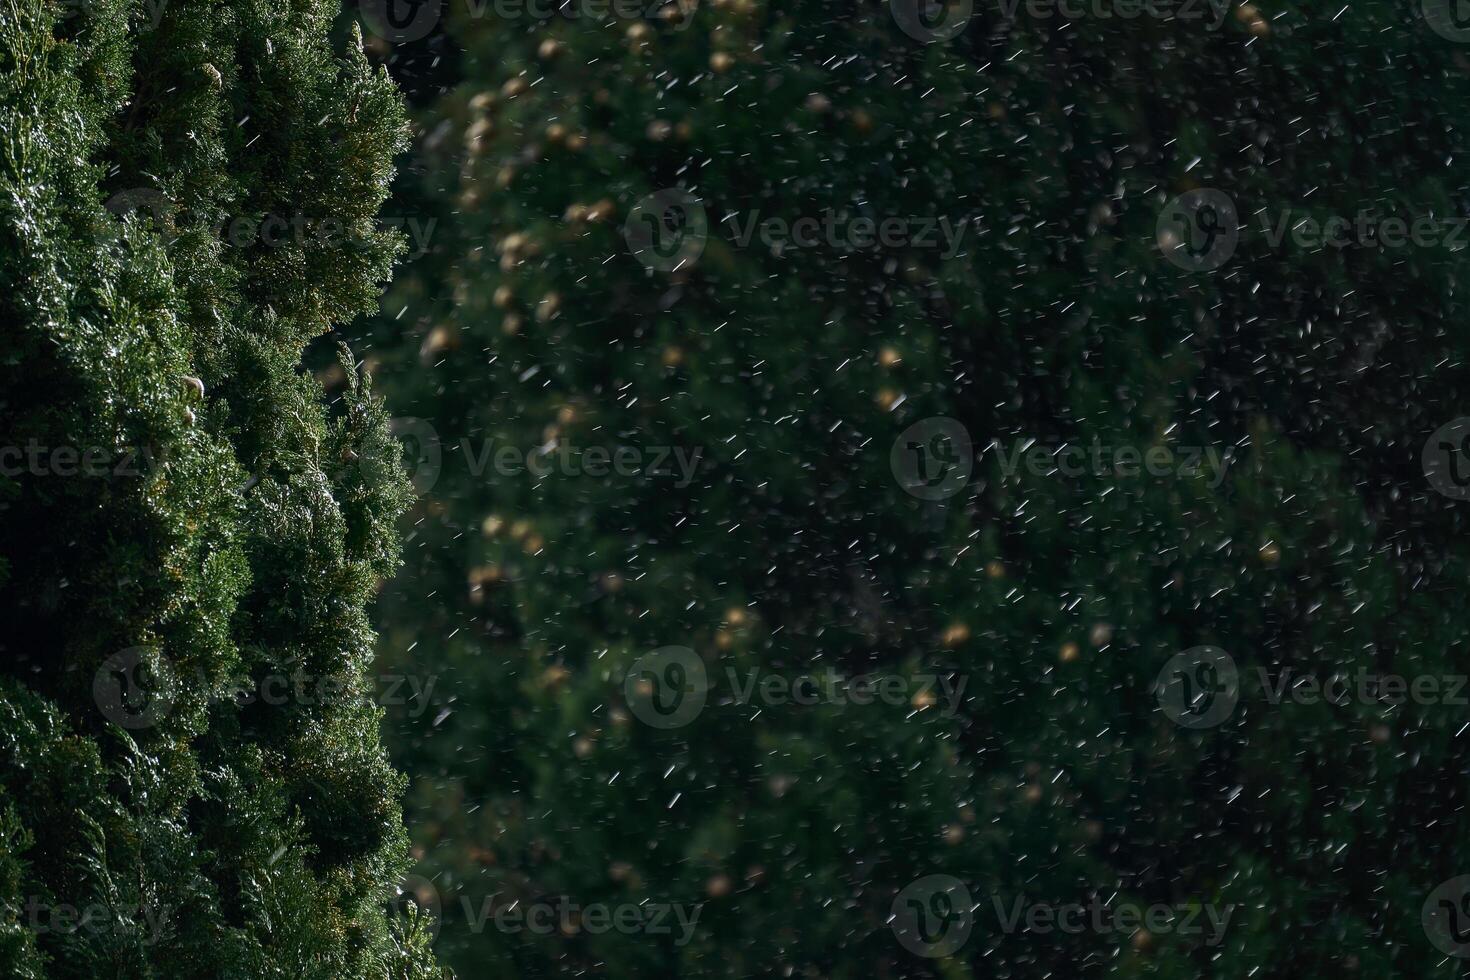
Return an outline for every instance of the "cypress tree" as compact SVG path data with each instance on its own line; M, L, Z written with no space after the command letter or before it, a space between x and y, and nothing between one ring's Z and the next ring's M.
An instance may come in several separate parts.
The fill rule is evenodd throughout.
M388 914L408 857L397 799L403 784L380 747L366 604L398 559L394 522L408 498L381 405L344 350L351 384L331 402L300 362L308 341L373 307L400 244L374 224L403 135L402 110L390 79L367 63L358 38L331 40L334 4L176 0L165 5L102 0L68 8L45 0L6 0L0 8L0 443L0 606L7 624L0 681L0 972L9 977L424 977L437 975L422 918ZM282 677L309 679L286 698L264 696Z

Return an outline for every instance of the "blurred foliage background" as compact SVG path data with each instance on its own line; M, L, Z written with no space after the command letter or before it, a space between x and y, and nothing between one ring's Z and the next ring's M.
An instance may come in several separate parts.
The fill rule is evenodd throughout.
M1466 505L1434 491L1419 462L1426 439L1463 409L1468 266L1456 244L1330 247L1271 232L1337 216L1442 220L1466 214L1467 51L1412 3L1156 5L1131 18L1102 3L1072 17L1044 4L950 9L953 37L925 36L939 11L822 0L724 0L565 16L452 0L404 28L365 8L370 50L410 94L415 136L386 213L427 231L373 318L342 330L408 434L420 495L406 522L406 568L381 591L379 669L436 679L436 695L389 709L388 743L411 778L407 801L420 893L441 910L437 951L466 976L1123 977L1460 976L1421 925L1421 908L1436 885L1466 870L1466 707L1448 703L1271 703L1259 679L1361 671L1439 677L1463 669ZM1221 941L1173 930L1007 931L994 906L1105 902L1234 909ZM484 913L551 901L699 906L693 935L498 928ZM743 704L737 680L828 672L965 683L954 709L914 688L887 703ZM1177 653L1208 644L1227 652L1241 673L1239 706L1216 727L1184 728L1161 710L1156 680ZM705 708L680 728L645 724L624 679L640 658L670 645L694 650L710 682ZM935 873L960 880L973 900L973 933L947 956L917 954L892 925L906 886ZM957 245L739 242L747 221L831 216L961 227ZM1241 230L1219 268L1180 268L1159 225L1171 200L1200 189L1226 194ZM648 195L674 190L699 203L709 229L679 268L655 269L626 236ZM895 459L947 418L972 442L973 468L938 500L908 492ZM1219 470L1009 467L1016 451L1095 446L1219 458ZM587 451L624 449L639 465L592 476ZM687 478L651 466L660 452L698 459Z

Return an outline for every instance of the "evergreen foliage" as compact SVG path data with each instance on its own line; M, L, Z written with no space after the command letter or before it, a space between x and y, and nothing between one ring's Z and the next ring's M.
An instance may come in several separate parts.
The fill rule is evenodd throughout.
M396 519L409 499L379 401L358 376L329 406L316 379L299 366L308 341L371 308L400 244L373 227L405 129L392 81L368 64L357 40L338 53L328 35L338 8L326 2L172 0L165 5L96 0L73 10L41 0L0 3L0 430L8 450L0 483L0 609L6 622L0 695L0 972L9 977L435 977L423 920L387 915L408 856L397 802L403 783L380 748L366 604L397 562ZM247 695L267 677L296 674L343 679L333 696L275 703ZM273 215L313 228L337 221L351 233L271 239L254 225Z

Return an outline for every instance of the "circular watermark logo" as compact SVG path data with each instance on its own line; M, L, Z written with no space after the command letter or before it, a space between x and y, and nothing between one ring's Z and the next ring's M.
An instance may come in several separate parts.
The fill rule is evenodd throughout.
M124 649L108 657L95 673L93 683L94 702L107 719L125 729L136 730L151 728L164 719L173 708L174 698L170 688L173 680L171 666L166 658L154 648L138 646Z
M1441 494L1455 500L1470 500L1470 417L1460 417L1442 426L1434 432L1424 444L1421 456L1423 470L1430 485Z
M947 874L935 874L918 879L901 890L895 898L891 908L890 925L901 945L915 955L928 958L938 958L952 955L967 942L974 926L973 903L968 889L962 881Z
M1428 26L1438 35L1452 42L1461 43L1470 42L1470 4L1462 0L1422 0L1422 11Z
M1240 688L1238 671L1232 657L1222 649L1212 646L1198 646L1175 654L1166 663L1157 676L1155 688L1161 709L1174 722L1188 729L1205 729L1217 726L1230 717L1239 701Z
M411 873L405 876L399 884L396 895L390 903L390 909L406 916L416 909L432 942L439 934L443 916L443 904L441 895L431 880L420 875Z
M381 38L393 43L403 43L421 40L433 30L441 17L443 0L362 0L360 8L368 29Z
M708 220L702 201L681 188L667 188L645 196L630 211L623 225L623 234L631 252L645 267L665 272L674 271L697 260L703 252L708 239Z
M403 444L404 449L403 460L411 483L418 494L427 494L436 484L442 469L442 447L436 431L427 420L415 417L395 417L389 423L389 433Z
M129 19L132 28L142 33L157 29L167 10L170 0L146 0L132 8L132 15ZM94 0L61 0L60 5L63 18L84 16L89 18L112 15L113 11L107 4L99 3Z
M139 187L120 190L109 197L103 206L121 221L136 212L141 212L149 217L155 230L161 235L167 245L177 238L174 220L175 209L172 201L159 189L147 187Z
M380 445L363 446L361 467L365 479L371 484L380 486L400 474L407 476L416 494L421 496L430 492L437 482L442 470L442 447L435 428L427 420L416 417L395 417L389 420L385 436L398 441L402 449L402 468L391 467L387 461L392 457L383 451L388 447Z
M931 417L916 422L897 436L890 450L890 466L901 487L912 496L927 501L943 500L960 491L969 482L974 466L973 446L968 432L958 420L946 417Z
M1232 199L1221 191L1205 188L1189 191L1169 201L1159 215L1156 228L1156 240L1165 257L1173 264L1188 271L1211 271L1220 267L1233 255L1239 240L1238 214Z
M973 15L973 0L890 0L890 9L894 20L901 30L910 37L927 44L944 42L952 39L964 30Z
M1438 885L1428 896L1421 910L1421 921L1426 935L1434 946L1448 956L1459 958L1470 957L1470 874L1453 877Z
M669 729L680 727L694 720L704 708L709 690L707 670L702 660L694 650L682 646L665 646L639 657L626 673L624 684L625 698L632 713L641 721L654 728Z
M60 7L63 19L69 19L82 16L89 17L95 16L98 12L92 0L62 0Z

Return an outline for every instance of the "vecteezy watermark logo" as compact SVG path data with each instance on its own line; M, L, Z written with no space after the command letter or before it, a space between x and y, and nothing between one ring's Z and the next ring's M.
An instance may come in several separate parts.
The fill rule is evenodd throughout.
M1259 230L1271 249L1280 249L1288 237L1297 248L1308 250L1361 248L1368 249L1395 249L1408 246L1423 248L1441 248L1453 252L1463 251L1470 243L1470 219L1463 216L1437 216L1433 214L1385 215L1364 207L1350 217L1344 214L1299 213L1287 207L1274 219L1264 208L1259 214Z
M121 727L131 730L151 728L165 718L172 709L173 697L170 691L172 680L172 667L166 658L152 647L129 647L108 657L94 674L93 693L95 702L105 717Z
M1174 654L1166 663L1156 678L1155 689L1160 706L1166 716L1181 726L1190 729L1206 729L1222 724L1233 712L1240 698L1239 676L1234 660L1222 649L1212 646L1199 646Z
M1136 478L1144 473L1152 477L1208 475L1208 486L1214 490L1222 483L1232 458L1212 446L1188 446L1154 445L1146 448L1130 445L1110 446L1094 438L1090 444L1067 443L1046 446L1033 439L1016 440L1008 451L999 441L990 445L998 459L1001 471L1007 479L1014 479L1023 464L1031 475L1039 477L1052 476L1079 477L1089 474L1099 477Z
M1422 9L1427 25L1438 35L1450 41L1458 43L1470 42L1470 4L1463 0L1423 0Z
M638 22L657 20L676 32L688 29L698 6L697 0L580 0L466 0L466 9L471 19L479 19L491 11L499 19L511 21L532 21L543 23L557 19L569 21L588 20L601 24L609 20Z
M1362 249L1387 250L1410 247L1443 249L1458 254L1470 247L1470 217L1430 213L1385 214L1378 208L1360 208L1355 214L1331 213L1323 209L1303 210L1287 207L1275 212L1263 206L1255 211L1258 227L1252 230L1271 250L1281 250L1288 242L1295 248L1306 251ZM1189 271L1211 271L1224 265L1234 253L1247 226L1241 224L1233 199L1219 190L1198 189L1172 199L1160 212L1156 229L1158 246L1170 262Z
M419 258L429 251L438 222L437 218L387 214L351 221L333 215L315 216L302 213L288 214L271 213L213 217L205 220L198 214L170 199L160 190L149 186L119 190L105 202L105 208L121 221L131 214L148 217L166 245L177 239L181 228L194 227L208 230L227 245L243 249L258 248L275 249L290 245L337 250L373 247L383 231L399 232L411 246L404 256L410 260ZM111 237L116 229L109 229L104 236Z
M950 875L936 874L921 878L904 887L894 899L890 912L889 923L900 944L911 953L925 958L941 958L954 954L968 941L974 925L974 907L969 889L962 881Z
M1427 897L1421 911L1421 921L1426 935L1437 949L1449 956L1459 958L1470 957L1470 874L1453 877L1438 885Z
M490 472L502 477L528 476L538 481L557 476L599 479L612 477L666 479L677 489L690 486L704 456L704 446L580 445L559 435L527 449L489 437L476 440L465 437L447 445L451 457L462 461L470 477L480 479ZM400 417L390 420L387 433L402 444L404 469L418 495L429 493L441 477L446 450L433 425L423 418ZM394 478L398 470L387 463L391 456L382 445L366 447L361 462L366 479L374 483ZM5 451L0 447L0 465Z
M386 431L376 430L361 451L360 464L362 475L369 484L380 485L397 478L400 473L407 476L415 492L421 496L429 493L437 482L442 470L442 448L436 429L427 420L416 417L397 417L390 419ZM387 446L376 440L398 440L402 448L402 470L390 465L392 455Z
M779 216L762 217L759 211L733 212L721 220L720 225L728 228L732 240L741 249L747 248L757 237L774 256L780 257L790 250L824 246L843 255L870 249L929 249L938 251L940 259L949 259L958 254L961 242L970 224L970 219L953 220L947 216L912 216L889 215L880 218L827 208L819 215L805 215L792 220Z
M1032 438L1018 438L1008 447L996 439L983 451L995 457L1004 480L1015 481L1023 469L1034 477L1096 478L1121 480L1147 477L1205 478L1211 490L1221 485L1233 457L1212 446L1164 445L1108 445L1095 438L1089 443L1042 444ZM890 464L895 477L906 492L926 500L943 500L965 487L975 463L970 436L960 423L951 418L930 418L911 425L895 441L890 450Z
M40 934L111 936L136 938L144 948L156 945L168 933L170 916L168 908L158 908L146 902L130 903L95 902L79 906L68 903L53 903L35 895L27 896L23 905L10 901L0 902L0 911L9 920L22 922L31 933Z
M996 917L994 932L1009 934L1026 933L1035 935L1096 933L1133 935L1144 929L1151 935L1173 934L1185 937L1200 937L1207 947L1217 946L1224 940L1235 905L1150 903L1146 905L1125 901L1111 901L1094 892L1086 901L1034 902L1021 895L1010 899L992 892L987 903L973 903L969 888L957 878L943 874L924 877L908 885L894 901L889 922L903 946L917 955L934 958L952 955L964 945L974 928L977 910L988 903Z
M974 459L973 446L968 432L958 420L946 417L935 417L921 420L908 427L895 440L890 451L890 467L901 487L912 496L927 501L944 500L960 491L968 482L973 471Z
M703 661L694 650L682 646L665 646L639 657L626 673L624 684L624 695L630 710L641 721L654 728L669 729L680 727L694 720L704 708L709 690L707 670Z
M1423 446L1421 457L1424 473L1431 486L1444 496L1457 500L1470 499L1470 417L1460 417L1442 426L1432 434Z
M154 229L161 234L165 243L171 243L177 236L174 220L175 210L173 203L162 191L147 186L121 190L111 195L105 203L105 208L119 219L124 221L130 214L141 212L151 218Z
M891 0L890 8L894 21L903 32L912 38L926 44L939 43L950 40L963 31L973 15L973 0Z
M659 21L675 32L688 29L698 5L698 0L544 0L464 0L465 17L477 21L490 16L506 21L545 24L555 20L573 21L587 20L600 24L611 19L626 22ZM429 34L442 17L445 0L362 0L361 8L369 30L388 41L398 43L420 40Z
M154 30L159 26L166 10L168 0L147 0L141 6L133 8L135 16L132 22L133 29L143 32ZM62 0L61 9L63 18L109 16L113 15L113 8L105 4L99 4L91 0Z
M1034 20L1061 18L1074 21L1085 19L1108 20L1133 20L1145 17L1158 20L1187 22L1209 20L1207 30L1218 30L1229 12L1230 0L1024 0L1025 15ZM999 0L1002 12L1008 20L1015 21L1022 5L1023 0Z
M797 249L827 248L843 256L869 250L931 250L947 261L958 254L972 219L930 215L869 215L856 208L826 208L819 213L796 216L763 215L759 209L729 212L717 223L735 247L745 250L758 240L777 258ZM708 244L709 221L703 204L683 189L673 188L644 197L627 216L623 231L631 251L645 266L667 272L676 270L696 260Z
M691 942L703 906L661 902L623 903L611 904L598 902L582 903L565 896L556 896L530 901L515 900L495 907L493 896L483 900L478 912L471 907L468 898L462 899L471 933L480 934L490 921L497 932L511 934L554 935L571 936L581 932L597 935L613 932L628 935L673 936L673 945L681 947Z
M402 706L410 718L418 718L434 705L433 692L439 675L385 673L366 678L350 673L314 674L302 669L270 672L258 677L242 676L213 681L201 666L188 674L180 671L165 655L151 647L130 647L108 657L93 677L94 700L105 717L126 729L139 730L156 726L170 713L183 689L205 692L210 704L231 702L240 710L256 705L271 706L329 704L347 697L357 697L364 680L374 684L373 703L379 706Z
M1253 669L1256 687L1271 705L1279 705L1285 700L1304 705L1327 703L1340 707L1355 702L1366 705L1388 705L1397 707L1411 701L1418 705L1442 705L1462 707L1470 704L1464 692L1470 681L1470 676L1462 674L1421 674L1409 676L1377 673L1361 668L1354 672L1336 671L1324 677L1309 673L1301 674L1289 667L1280 670L1273 681L1265 667L1258 666Z
M909 675L860 674L849 678L830 667L823 671L799 675L793 678L778 674L762 674L758 667L747 670L743 684L735 667L726 667L726 676L737 702L744 705L756 704L763 706L833 704L869 705L879 703L895 706L935 706L943 695L944 705L940 712L950 718L958 712L968 680L967 676L950 673L925 673Z
M110 447L65 445L47 446L32 438L24 445L0 446L0 475L14 477L26 474L34 476L133 477L145 476L151 464L150 453L145 449L119 452Z
M1220 267L1233 255L1239 239L1238 215L1232 199L1221 191L1203 188L1187 192L1169 201L1159 215L1156 228L1156 240L1165 257L1173 264L1188 271L1211 271Z
M375 218L347 221L334 215L312 216L300 213L289 215L270 213L263 215L241 215L217 219L213 224L214 233L232 247L274 249L289 245L337 250L353 246L371 246L380 231L392 230L401 233L412 245L403 255L407 261L419 258L428 252L439 219L431 217L424 219L411 215L380 215Z
M1090 932L1101 935L1116 933L1131 935L1144 928L1152 935L1176 934L1180 936L1201 937L1205 946L1214 947L1222 943L1235 909L1235 905L1193 904L1170 905L1163 903L1140 904L1129 902L1108 902L1095 892L1086 902L1028 902L1023 895L1006 902L998 893L991 896L991 902L1001 931L1007 934L1023 932L1040 935L1059 933L1074 935Z
M1299 671L1289 664L1273 671L1264 665L1254 665L1247 671L1239 671L1233 659L1217 647L1203 646L1174 655L1162 670L1155 685L1160 704L1167 716L1186 728L1209 728L1224 722L1243 698L1276 708L1284 704L1345 706L1355 703L1372 707L1399 707L1405 704L1463 707L1469 705L1470 674L1407 674L1379 673L1362 667L1323 674Z
M290 672L272 672L258 678L237 678L229 682L225 691L216 695L217 700L231 699L239 709L258 704L271 706L328 704L355 690L358 680L348 673L313 674L299 668ZM421 675L398 673L383 673L370 678L375 683L374 704L382 707L404 707L408 718L418 718L434 705L433 691L438 679L438 674ZM198 686L203 687L209 682L200 671L198 677Z
M648 268L666 272L675 271L692 263L700 257L708 240L708 219L702 202L683 188L668 188L647 195L636 204L625 219L623 233L632 254Z
M513 445L494 446L495 438L482 441L478 452L468 439L460 440L459 447L471 475L479 478L491 464L495 473L502 476L516 476L527 474L539 480L554 474L573 477L605 478L611 473L624 477L670 477L674 488L689 487L704 451L703 447L686 448L666 445L646 447L623 445L611 449L600 445L579 446L558 437L526 452Z
M396 895L390 902L390 908L406 916L415 914L420 917L431 940L438 938L443 918L443 906L442 897L432 881L420 875L411 873L405 876L398 886Z
M395 43L404 43L422 39L432 31L441 17L443 0L362 0L361 10L369 30L385 40Z
M396 417L390 421L389 432L401 442L408 441L404 454L410 481L416 492L421 495L429 492L438 480L442 467L442 452L437 433L433 426L425 420L417 417Z

